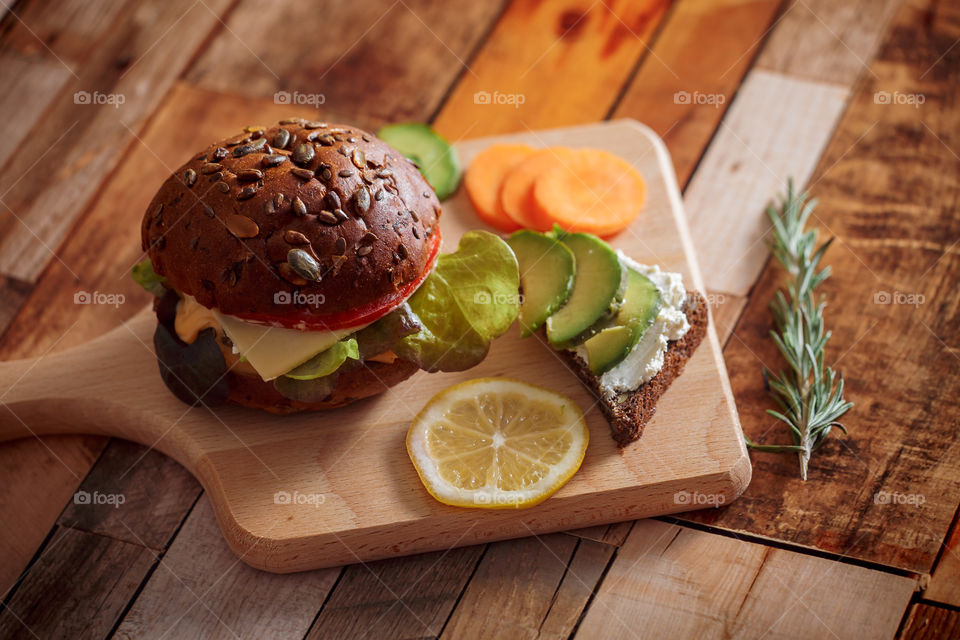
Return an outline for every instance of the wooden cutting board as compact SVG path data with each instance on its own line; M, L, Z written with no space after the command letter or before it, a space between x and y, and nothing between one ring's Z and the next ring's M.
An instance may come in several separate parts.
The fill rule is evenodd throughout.
M210 496L225 540L244 562L271 572L292 572L626 520L728 503L740 495L750 481L751 471L718 341L713 328L660 403L641 440L622 452L617 449L596 401L551 349L535 338L521 340L516 327L495 342L487 359L478 367L461 373L419 374L379 396L330 412L280 417L232 406L215 409L189 408L175 399L161 382L152 346L155 316L148 310L89 344L34 360L0 363L0 401L10 410L0 412L0 440L55 433L90 433L126 438L157 449L177 460L196 476ZM592 438L582 468L566 486L541 505L528 509L488 511L449 507L433 500L423 488L405 450L404 437L411 418L438 391L457 382L481 376L509 376L571 395L586 414ZM650 191L641 216L611 243L636 259L682 273L688 288L703 289L669 156L662 142L648 128L628 119L607 123L467 141L456 146L465 167L475 153L494 142L524 142L534 146L596 147L608 150L632 162L645 176ZM483 226L462 191L444 204L442 223L445 251L453 251L462 232Z

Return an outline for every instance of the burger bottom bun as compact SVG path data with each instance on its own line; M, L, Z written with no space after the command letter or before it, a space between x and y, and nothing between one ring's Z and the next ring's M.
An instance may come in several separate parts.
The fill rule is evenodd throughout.
M231 370L228 374L230 389L229 401L236 404L280 415L337 408L360 399L376 395L405 380L418 370L418 366L408 361L398 359L389 364L374 361L366 362L364 366L340 373L331 395L321 402L309 403L292 400L279 393L271 382L264 382L259 376Z

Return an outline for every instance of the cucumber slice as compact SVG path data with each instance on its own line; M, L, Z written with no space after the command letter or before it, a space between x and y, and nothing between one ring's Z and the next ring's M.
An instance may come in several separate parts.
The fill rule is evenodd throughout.
M624 297L612 324L584 342L589 366L592 373L599 375L611 369L624 360L653 322L661 306L661 299L659 291L651 280L633 269L627 268L627 286Z
M513 233L507 241L518 260L523 298L519 313L522 337L527 337L537 330L549 316L562 306L568 298L573 287L575 271L575 261L573 253L564 245L555 239L534 231L524 229Z
M595 236L585 233L562 234L561 241L573 252L576 268L573 288L567 301L561 308L547 319L546 325L548 339L555 348L564 348L578 343L577 339L604 317L617 309L624 279L624 271L615 252L604 242Z
M421 123L403 123L384 126L377 134L383 141L392 146L417 164L420 171L436 193L438 199L444 200L455 192L461 179L461 168L456 154L451 145L428 125Z

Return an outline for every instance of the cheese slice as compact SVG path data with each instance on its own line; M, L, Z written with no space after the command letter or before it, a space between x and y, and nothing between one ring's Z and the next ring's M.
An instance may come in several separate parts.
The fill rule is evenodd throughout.
M273 380L305 362L317 354L328 349L337 342L367 325L331 331L305 331L261 325L244 321L231 316L222 314L214 310L213 312L224 332L234 344L234 352L242 355L265 381Z

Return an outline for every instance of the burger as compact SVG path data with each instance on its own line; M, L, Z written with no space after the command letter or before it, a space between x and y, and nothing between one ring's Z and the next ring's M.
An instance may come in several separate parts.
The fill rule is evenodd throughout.
M441 259L440 201L413 161L375 136L356 127L291 118L270 127L248 127L240 134L210 145L169 176L152 199L142 220L141 239L147 259L134 268L134 278L157 296L154 306L158 320L154 341L162 379L176 396L189 404L230 402L279 414L334 408L384 391L422 369L432 371L468 368L484 358L491 339L506 330L516 315L516 303L495 301L471 306L469 296L517 288L516 259L502 240L486 232L470 232L462 238L458 251Z

